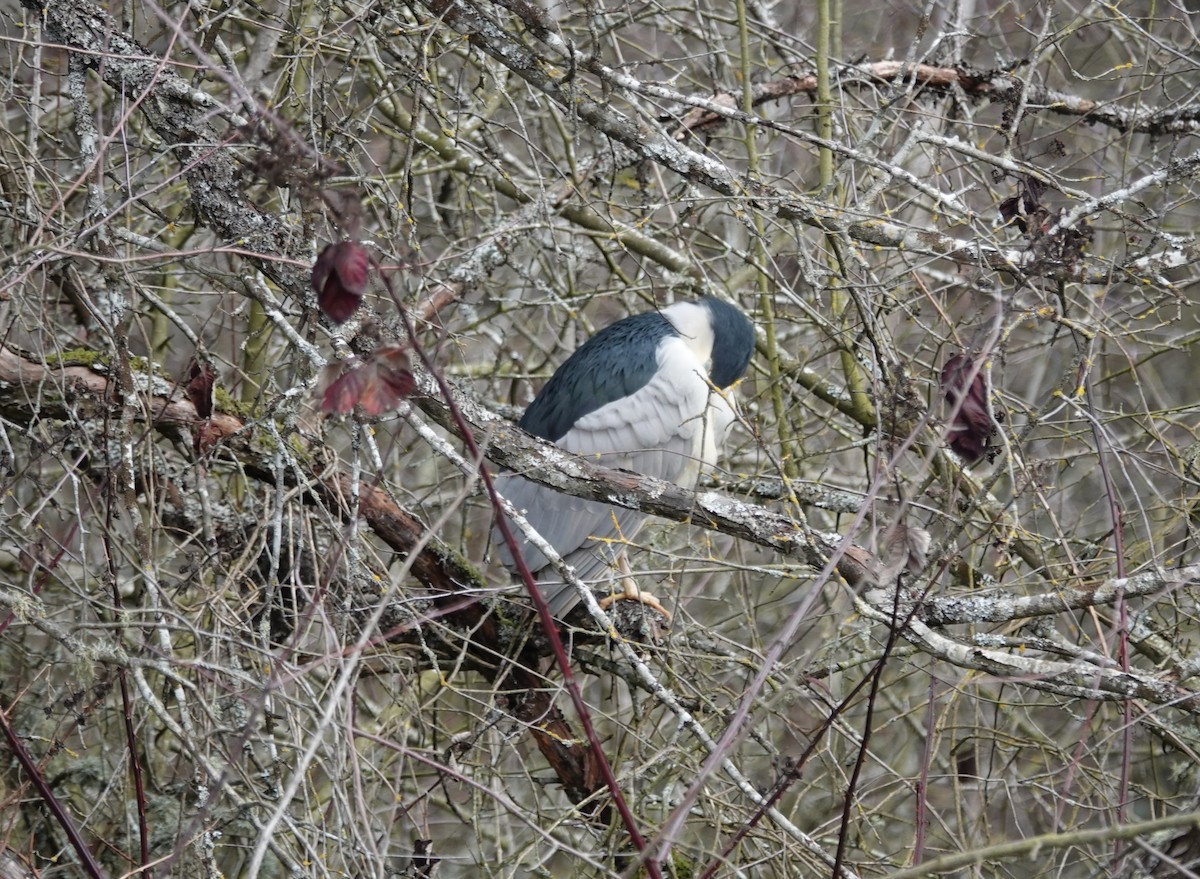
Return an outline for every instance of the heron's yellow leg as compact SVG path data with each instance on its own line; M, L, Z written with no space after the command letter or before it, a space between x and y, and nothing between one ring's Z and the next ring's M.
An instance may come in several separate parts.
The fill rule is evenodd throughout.
M636 601L653 609L665 617L668 621L672 620L672 615L655 596L640 589L635 579L624 551L617 557L617 563L621 573L622 592L607 596L599 601L600 608L606 609L618 600L627 600Z

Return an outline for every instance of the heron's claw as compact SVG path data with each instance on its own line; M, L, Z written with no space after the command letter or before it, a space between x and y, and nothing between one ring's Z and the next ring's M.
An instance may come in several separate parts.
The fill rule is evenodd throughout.
M600 607L605 610L618 600L629 600L638 602L654 610L663 616L669 623L673 617L655 596L640 589L631 577L627 577L622 580L623 591L603 598L599 601Z

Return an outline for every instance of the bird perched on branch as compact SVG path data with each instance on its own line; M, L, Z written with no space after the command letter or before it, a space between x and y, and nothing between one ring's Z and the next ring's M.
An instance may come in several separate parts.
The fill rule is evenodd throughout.
M712 297L623 318L592 337L560 366L519 420L522 429L605 466L630 470L692 488L703 468L713 465L736 415L725 392L744 374L754 349L754 330L748 318L737 308ZM562 494L510 472L496 478L499 490L588 585L604 591L603 607L620 598L639 601L670 617L658 600L638 588L623 549L643 525L646 514ZM565 582L543 554L510 522L522 555L534 575L553 615L560 619L580 601L577 591ZM495 530L493 535L502 563L515 570L513 555Z

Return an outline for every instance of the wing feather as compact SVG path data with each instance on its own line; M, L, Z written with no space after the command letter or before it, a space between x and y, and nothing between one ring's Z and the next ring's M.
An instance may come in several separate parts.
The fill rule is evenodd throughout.
M712 392L704 367L681 339L669 338L661 343L658 369L649 381L633 393L606 404L578 419L558 441L557 445L609 467L622 468L685 485L693 485L703 465L715 463L716 452L734 418L731 406L720 394ZM592 584L614 577L613 568L624 541L632 541L646 519L645 514L568 496L509 472L498 477L498 488L507 499L524 512L531 525L574 567L581 580ZM576 593L548 566L548 560L515 530L525 560L542 583L543 593L558 617L576 604ZM499 540L500 560L510 568L514 560Z

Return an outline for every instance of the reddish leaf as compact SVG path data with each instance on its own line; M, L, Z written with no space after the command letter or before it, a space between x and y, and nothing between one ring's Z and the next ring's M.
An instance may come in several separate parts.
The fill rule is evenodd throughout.
M203 456L216 446L225 435L223 431L216 427L211 419L206 419L197 426L193 435L193 447L197 456Z
M214 399L215 373L207 363L201 364L194 359L190 362L186 390L187 396L195 408L200 418L206 419L211 417L214 409Z
M401 345L381 345L375 349L372 358L377 362L392 368L408 368L410 364L407 348Z
M370 269L370 258L365 248L355 242L343 241L326 246L315 263L312 273L312 285L317 294L319 307L328 318L336 323L343 323L351 316L360 304L368 282Z
M1046 232L1045 220L1049 213L1041 203L1041 199L1046 189L1046 185L1036 178L1026 175L1019 179L1019 194L1005 199L999 204L998 209L1004 224L1015 224L1022 233Z
M412 394L415 387L415 380L410 368L410 362L406 350L398 345L379 348L374 355L377 365L380 382L386 386L394 401L391 408Z
M368 375L357 400L358 409L367 417L376 417L394 406L397 401L393 398L388 389L380 379L374 366L361 370Z
M401 369L387 370L380 368L380 379L394 397L397 404L402 400L410 396L415 388L415 378L409 369L405 368Z
M344 374L337 375L335 366L330 370L332 374L323 394L322 411L333 414L345 414L357 408L367 417L375 417L396 408L402 400L411 395L415 385L406 351L398 346L379 347L367 362L353 362Z
M368 375L358 401L359 407L364 414L370 417L375 417L396 408L402 400L410 394L415 384L412 374L407 368L391 368L382 363L376 362L363 371Z
M321 408L323 412L335 414L343 414L351 412L362 396L366 383L367 368L352 368L328 385L324 392Z
M981 459L988 450L990 439L996 429L988 409L988 387L982 368L977 368L975 360L958 353L945 363L941 376L941 386L950 405L952 422L946 435L949 447L967 462L972 463Z
M1019 221L1020 215L1020 200L1019 196L1012 196L1003 200L999 205L998 209L1002 219L1007 224L1018 220L1023 227L1023 221Z

